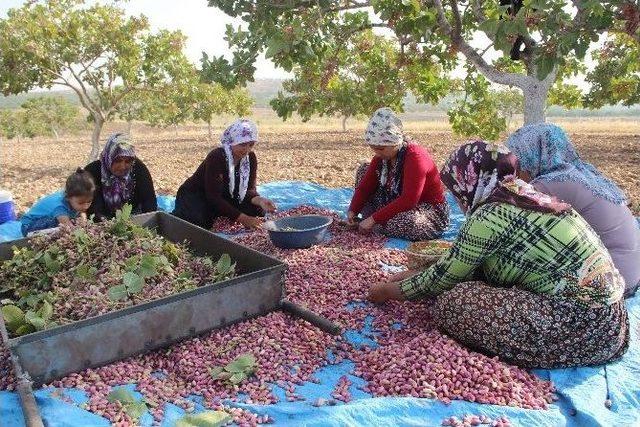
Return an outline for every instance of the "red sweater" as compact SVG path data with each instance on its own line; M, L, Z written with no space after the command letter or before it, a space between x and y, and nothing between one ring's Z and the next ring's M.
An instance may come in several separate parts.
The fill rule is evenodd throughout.
M372 216L376 223L385 223L397 214L414 208L421 203L437 204L445 201L444 191L437 167L426 149L415 143L411 143L407 148L404 160L402 187L399 197L377 211ZM381 167L381 158L374 157L363 178L355 190L349 209L358 215L364 205L376 191L379 185L379 171Z

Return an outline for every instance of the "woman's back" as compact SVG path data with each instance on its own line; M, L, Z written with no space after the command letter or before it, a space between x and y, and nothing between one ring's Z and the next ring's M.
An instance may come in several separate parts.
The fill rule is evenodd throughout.
M498 225L492 238L496 241L496 249L482 264L483 273L491 283L500 286L515 286L535 292L574 297L584 301L608 304L619 299L622 294L622 286L620 277L615 271L610 257L594 231L579 214L573 211L560 215L548 214L522 209L512 205L501 203L493 206L487 205L480 207L474 215L480 215L482 221ZM606 279L602 275L612 276Z
M624 278L626 283L626 287L631 294L640 283L640 227L627 205L615 204L603 198L594 197L592 191L583 184L578 182L570 181L561 182L557 181L547 182L542 175L533 185L541 191L559 198L570 204L586 221L596 232L610 253L616 267Z
M503 287L515 287L538 293L560 296L577 300L587 305L608 305L620 299L624 289L624 281L615 268L608 253L591 227L574 210L559 215L539 212L504 203L489 203L479 207L467 220L449 255L442 259L423 274L415 292L437 294L452 288L459 283L471 280L481 272L485 281L494 286Z

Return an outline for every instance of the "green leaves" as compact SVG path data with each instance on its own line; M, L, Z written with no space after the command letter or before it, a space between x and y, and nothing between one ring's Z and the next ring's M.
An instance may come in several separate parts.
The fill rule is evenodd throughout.
M4 320L8 330L14 332L25 322L25 316L23 311L18 307L14 305L4 305L1 310Z
M201 413L193 415L184 415L181 419L177 420L175 426L178 427L218 427L223 426L232 421L233 417L229 414L223 411L206 411Z
M81 263L75 269L75 277L83 281L93 282L96 278L97 270L95 267L91 266Z
M41 306L36 310L28 310L25 312L18 306L10 304L2 306L2 315L8 330L18 336L19 336L46 329L49 326L53 326L56 324L49 322L53 314L53 307L48 301L43 300Z
M123 283L126 288L128 293L133 294L137 293L137 292L141 291L144 285L144 278L132 272L128 272L123 275Z
M119 402L122 404L124 412L132 418L137 421L148 409L146 402L138 401L133 393L125 388L120 387L111 391L107 397L107 399L110 403Z
M216 269L219 274L222 275L226 275L230 273L233 269L232 261L230 256L226 253L221 256L216 265Z
M209 373L214 380L222 380L226 381L230 384L234 385L238 384L247 379L250 375L254 373L257 367L256 364L256 360L253 354L247 353L240 355L235 359L224 367L219 367L209 368Z
M121 301L140 292L143 288L145 283L144 278L137 274L129 271L129 272L124 273L122 280L123 284L114 286L108 289L108 298L113 301Z

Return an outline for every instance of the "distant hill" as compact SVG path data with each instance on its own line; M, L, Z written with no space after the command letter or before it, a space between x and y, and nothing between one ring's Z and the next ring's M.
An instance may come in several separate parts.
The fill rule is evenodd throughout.
M640 105L631 107L607 106L597 110L578 109L574 110L566 110L560 107L550 107L547 112L548 116L560 117L640 117ZM255 106L259 108L270 108L269 102L282 88L283 79L257 79L256 81L248 83L247 87L255 102ZM5 97L0 97L0 108L17 108L29 98L44 96L60 96L79 106L79 102L75 94L69 90L56 90L46 92L42 91ZM445 112L452 103L452 97L447 97L437 106L426 105L417 103L414 97L410 94L405 97L405 112Z
M18 108L28 99L46 96L47 97L61 97L76 105L80 105L76 94L70 90L55 90L51 91L45 91L31 92L23 94L4 97L0 96L0 108Z

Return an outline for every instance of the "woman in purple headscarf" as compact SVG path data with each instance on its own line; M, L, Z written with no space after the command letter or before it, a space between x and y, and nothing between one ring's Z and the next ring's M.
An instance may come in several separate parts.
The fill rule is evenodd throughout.
M110 136L98 160L88 164L85 168L93 177L96 184L95 196L87 214L92 215L98 220L113 218L117 210L121 209L124 204L131 204L135 214L157 211L157 202L152 177L146 165L137 157L133 146L128 135L123 133L115 133Z
M178 190L175 209L173 214L191 223L207 229L211 228L215 217L224 216L240 223L248 228L256 228L260 226L265 212L272 212L276 210L275 203L259 195L256 188L257 158L252 150L258 139L257 127L253 122L241 118L229 126L224 132L221 138L221 146L211 151L192 176L185 181Z
M555 368L601 364L618 358L628 349L629 325L623 298L624 280L615 267L608 252L592 228L568 205L538 191L530 185L516 178L518 167L517 158L504 147L477 141L465 144L453 152L439 173L443 183L453 194L468 217L450 251L424 272L403 273L371 287L369 296L373 302L435 298L433 317L439 329L468 347L520 366L532 368Z

